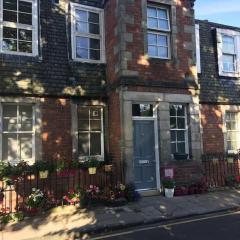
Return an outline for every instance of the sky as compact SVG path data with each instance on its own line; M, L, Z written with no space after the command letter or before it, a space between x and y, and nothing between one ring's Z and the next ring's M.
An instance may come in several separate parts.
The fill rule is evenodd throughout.
M235 27L240 27L240 0L196 0L195 5L195 10L196 18L199 19L207 20L218 23L228 25L237 26Z

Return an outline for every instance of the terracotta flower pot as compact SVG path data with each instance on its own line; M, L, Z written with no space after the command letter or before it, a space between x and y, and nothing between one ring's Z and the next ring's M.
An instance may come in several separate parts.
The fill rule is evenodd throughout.
M104 166L105 172L111 172L112 170L112 165L106 165Z
M46 171L40 171L39 174L40 179L46 179L48 176L48 172L49 174L48 170L44 170Z
M88 171L90 175L92 175L96 174L96 172L97 168L95 167L90 167L92 168L88 168Z

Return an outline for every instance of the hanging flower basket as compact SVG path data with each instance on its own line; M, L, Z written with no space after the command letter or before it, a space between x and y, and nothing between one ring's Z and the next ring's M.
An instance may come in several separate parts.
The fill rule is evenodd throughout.
M39 174L40 179L46 179L48 176L48 172L49 174L48 170L44 170L46 171L40 171Z
M90 175L95 175L96 173L97 168L95 167L92 167L88 168L88 171Z
M112 170L112 165L106 165L104 166L105 172L111 172Z

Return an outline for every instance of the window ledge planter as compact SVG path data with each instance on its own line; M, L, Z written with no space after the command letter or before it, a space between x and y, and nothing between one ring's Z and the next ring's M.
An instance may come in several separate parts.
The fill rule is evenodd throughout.
M88 171L90 175L95 175L96 173L97 168L95 167L90 167L89 166Z
M43 171L39 171L39 175L40 179L46 179L48 177L49 171L47 170Z
M104 165L104 168L105 172L111 172L112 170L112 165L110 164L106 165Z

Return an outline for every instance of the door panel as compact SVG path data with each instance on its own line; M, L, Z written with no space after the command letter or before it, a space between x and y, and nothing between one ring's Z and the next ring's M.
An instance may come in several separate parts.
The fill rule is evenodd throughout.
M133 120L134 134L134 163L135 185L137 189L156 189L156 168L155 147L154 120Z

